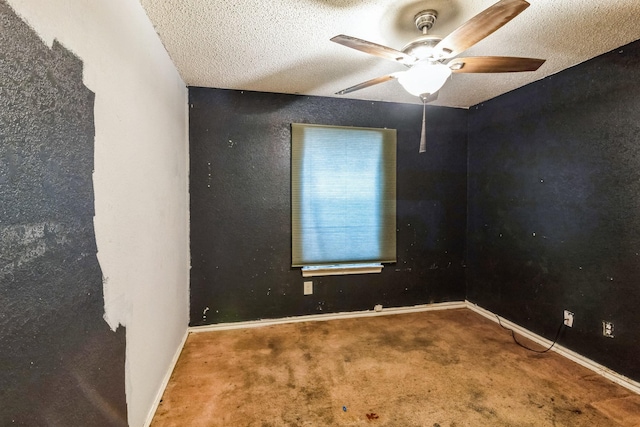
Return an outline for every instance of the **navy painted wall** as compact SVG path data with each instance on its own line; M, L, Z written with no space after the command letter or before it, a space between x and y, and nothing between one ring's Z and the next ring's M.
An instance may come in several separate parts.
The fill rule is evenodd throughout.
M125 352L124 328L112 333L103 318L102 274L96 255L96 245L93 227L94 201L92 181L94 134L93 111L94 95L82 82L82 62L57 42L50 50L28 26L19 19L4 1L0 1L0 425L108 426L126 425L126 408L124 376Z
M191 87L189 91L190 104L191 282L191 325L195 325L332 312L372 309L374 305L403 306L465 299L464 264L466 213L466 123L468 110L428 107L428 149L426 154L418 155L422 106L328 98L223 90ZM371 127L397 128L398 144L397 190L397 264L387 265L381 274L373 274L314 278L314 295L303 297L303 280L300 269L291 268L290 126L292 122Z
M471 109L469 120L469 172L468 299L552 340L562 318L563 308L575 311L575 327L564 331L560 343L635 380L640 380L638 353L640 340L640 197L640 42L635 42L538 82L499 97ZM614 322L614 339L602 336L602 320Z

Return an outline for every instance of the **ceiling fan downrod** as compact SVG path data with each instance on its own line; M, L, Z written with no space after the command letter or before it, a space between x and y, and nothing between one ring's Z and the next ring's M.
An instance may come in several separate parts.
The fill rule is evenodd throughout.
M427 35L428 30L430 30L435 23L438 15L436 10L428 9L429 10L424 10L418 13L414 16L414 21L417 28L423 35Z

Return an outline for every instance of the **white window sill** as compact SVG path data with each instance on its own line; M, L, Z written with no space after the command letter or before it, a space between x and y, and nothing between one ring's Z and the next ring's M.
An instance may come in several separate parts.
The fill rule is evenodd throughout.
M378 273L382 272L383 264L341 264L339 265L313 266L308 266L302 267L302 277L308 277L321 276L338 275L361 274Z

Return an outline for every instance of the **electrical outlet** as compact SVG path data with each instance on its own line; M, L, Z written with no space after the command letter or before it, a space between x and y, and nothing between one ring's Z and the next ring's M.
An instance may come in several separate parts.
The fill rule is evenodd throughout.
M304 295L312 295L313 293L313 282L311 281L305 281L304 284Z
M612 322L602 321L603 332L603 336L611 338L615 337L614 336L613 332L614 330L614 326Z
M568 327L572 327L573 325L574 317L574 313L568 310L564 310L564 325L566 325Z

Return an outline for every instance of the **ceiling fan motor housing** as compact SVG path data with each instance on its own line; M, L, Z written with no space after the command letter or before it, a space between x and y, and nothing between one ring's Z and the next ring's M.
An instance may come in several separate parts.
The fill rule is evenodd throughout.
M436 10L428 9L417 13L414 17L415 24L418 30L422 32L423 36L409 43L402 48L402 52L403 52L416 58L420 61L428 59L433 59L433 48L443 39L438 36L428 36L427 32L435 23L438 15Z
M442 37L433 35L435 36L423 36L416 39L412 41L403 47L401 51L418 59L418 61L427 60L431 60L435 61L434 54L434 48L442 39Z

